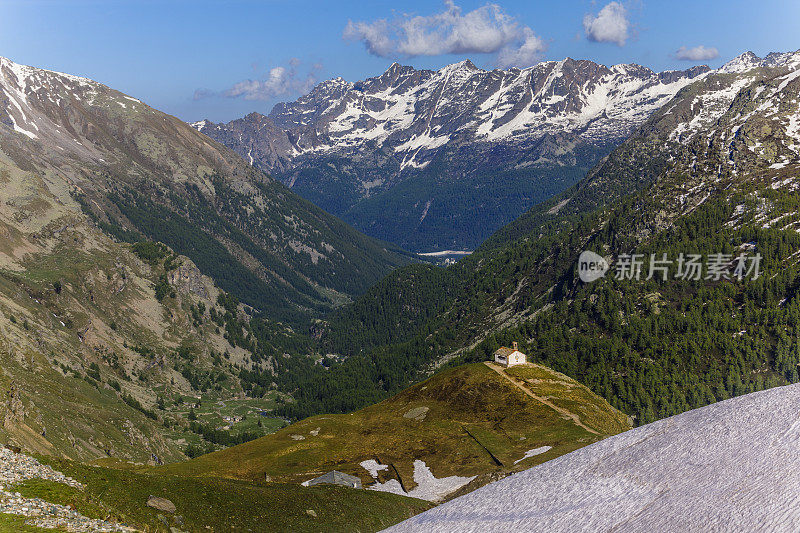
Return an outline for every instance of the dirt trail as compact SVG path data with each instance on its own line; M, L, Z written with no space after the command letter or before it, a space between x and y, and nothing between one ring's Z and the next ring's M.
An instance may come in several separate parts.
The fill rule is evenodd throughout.
M589 432L599 436L603 436L599 432L588 427L582 422L579 416L563 408L557 406L548 400L540 396L534 394L527 388L507 374L503 371L503 367L493 362L486 361L485 364L505 379L525 393L527 395L559 413L564 417L572 420L576 425Z

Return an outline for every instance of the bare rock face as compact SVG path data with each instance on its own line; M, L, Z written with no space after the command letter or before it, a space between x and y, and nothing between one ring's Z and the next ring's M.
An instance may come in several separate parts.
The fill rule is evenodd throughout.
M4 422L4 427L8 428L23 421L25 416L25 409L20 396L20 391L16 384L12 382L9 391L7 392L6 399Z
M404 418L416 420L421 421L425 419L430 407L422 406L420 407L412 408L404 414Z
M207 278L204 277L199 269L192 263L184 260L177 268L168 273L168 277L169 283L183 293L189 293L197 296L205 300L212 300L214 295L211 294L214 288L210 284Z
M154 508L163 512L172 513L176 512L176 507L173 502L168 499L161 497L150 495L146 506Z

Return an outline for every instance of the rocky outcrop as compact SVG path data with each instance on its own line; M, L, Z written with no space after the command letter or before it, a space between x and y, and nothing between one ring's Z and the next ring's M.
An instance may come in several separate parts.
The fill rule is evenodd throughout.
M150 495L147 502L147 506L164 512L173 513L176 511L176 507L173 502L168 499L161 497Z
M79 490L84 489L82 484L27 455L5 448L0 448L0 513L19 515L28 518L26 524L37 527L78 532L131 532L136 530L127 526L106 520L94 519L82 515L67 505L54 504L41 499L24 497L18 492L14 492L14 484L31 479L40 479L63 484Z

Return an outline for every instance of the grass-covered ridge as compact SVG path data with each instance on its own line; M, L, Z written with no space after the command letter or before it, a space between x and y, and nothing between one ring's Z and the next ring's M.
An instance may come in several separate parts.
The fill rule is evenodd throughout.
M313 416L265 437L188 461L157 468L157 472L194 475L203 477L260 480L267 476L274 481L299 483L333 469L359 476L365 485L374 481L359 463L370 458L392 467L381 475L381 480L398 479L407 490L414 487L413 462L423 459L436 477L459 476L480 476L530 467L630 427L627 418L577 382L543 367L511 368L505 377L481 362L447 370L385 401L350 414ZM589 431L523 391L523 387L535 395L552 397L586 421ZM553 448L546 453L521 461L527 451L542 446ZM535 380L525 372L537 372Z
M480 363L449 369L379 404L348 415L326 415L309 418L260 439L181 462L154 468L110 459L88 463L42 455L38 459L84 485L80 488L34 478L12 487L23 496L68 506L87 517L125 523L143 531L164 531L172 527L188 531L378 531L432 507L430 503L384 492L335 486L301 487L301 482L333 469L357 475L368 485L375 481L359 463L369 458L391 466L378 475L381 482L398 479L406 491L415 489L413 462L423 459L436 477L477 476L458 493L472 490L498 477L530 467L629 428L628 419L582 385L545 367L531 365L505 370ZM166 498L176 506L175 513L159 511L145 505L151 495ZM0 515L0 532L7 522L11 531L17 523ZM199 421L215 412L213 408L209 411L193 410ZM546 452L528 456L528 451L548 447Z

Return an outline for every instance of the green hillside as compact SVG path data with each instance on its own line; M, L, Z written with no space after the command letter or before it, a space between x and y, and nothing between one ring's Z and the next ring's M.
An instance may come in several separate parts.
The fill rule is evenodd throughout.
M168 531L172 528L185 532L234 531L316 532L321 531L377 531L429 508L429 503L392 494L333 486L304 487L294 484L248 482L226 479L197 478L177 475L153 475L130 470L87 465L70 461L47 458L43 461L86 486L82 491L56 482L32 479L15 486L14 490L27 497L70 506L85 516L124 523L146 532ZM175 513L160 511L145 505L151 495L169 499L175 506ZM22 521L14 522L9 521L9 531L27 531L13 528L22 525ZM0 532L6 524L0 520Z
M333 469L360 477L365 485L375 481L359 463L369 459L390 467L380 473L379 480L397 479L407 491L415 486L413 474L415 460L423 460L437 478L452 476L480 476L473 488L489 476L530 467L630 427L628 419L574 380L541 366L520 367L498 372L481 362L443 371L387 400L350 414L314 416L291 425L271 435L185 462L157 468L156 472L168 474L190 474L196 476L299 483ZM545 453L523 460L527 451L544 446L552 447ZM560 409L574 413L578 422L565 415ZM530 395L549 399L548 405Z
M442 495L453 497L515 472L535 465L630 428L629 419L573 379L536 364L504 369L494 364L478 363L449 369L378 404L347 415L326 415L311 417L265 437L190 460L157 467L148 467L110 458L90 463L39 455L40 460L84 485L82 489L43 479L31 479L13 485L12 490L26 497L69 506L84 516L127 524L143 531L165 531L175 527L181 531L378 531L432 507L430 502L382 491L327 485L304 487L301 482L333 469L359 476L365 486L397 480L404 491L411 493L427 481L415 478L416 462L423 461L437 479L459 476L465 480ZM167 499L175 505L175 513L156 510L145 504L152 495ZM360 463L367 460L384 467L373 477ZM24 526L22 521L0 520L0 531Z
M108 87L86 79L15 64L2 57L0 68L0 95L15 94L14 99L0 98L0 343L1 440L34 452L83 460L109 457L143 463L182 460L187 454L257 437L284 423L275 418L263 425L242 421L235 428L222 430L224 419L272 409L277 391L239 379L273 357L287 352L308 354L310 322L353 298L409 257L361 234L246 164L240 157L176 119ZM187 411L205 401L225 404L196 421L187 421ZM34 123L38 135L25 136L12 127L17 113Z

